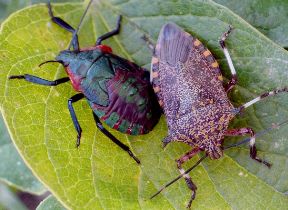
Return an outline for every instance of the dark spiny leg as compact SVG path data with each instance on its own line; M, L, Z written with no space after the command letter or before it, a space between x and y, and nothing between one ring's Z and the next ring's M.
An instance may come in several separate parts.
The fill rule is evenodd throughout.
M220 45L223 50L224 54L226 58L232 75L231 80L230 80L225 88L226 92L228 92L234 87L237 82L237 78L236 71L233 64L232 60L228 51L228 50L225 45L225 41L231 32L232 31L232 27L230 25L228 31L224 33L221 37L219 41Z
M117 20L117 24L115 29L109 32L104 34L98 38L96 42L96 46L99 45L101 45L101 42L106 39L118 34L119 34L121 25L121 22L122 16L120 15Z
M72 103L76 102L82 99L83 97L84 99L84 95L82 93L78 93L80 94L77 94L71 97L68 101L68 108L70 112L71 117L75 128L77 132L77 137L76 146L79 147L80 143L80 141L82 130L76 116L75 111L73 107Z
M60 84L64 83L70 80L69 77L66 77L52 81L46 80L32 75L26 74L22 75L13 75L8 78L11 79L25 79L26 81L42 85L47 86L56 86Z
M184 163L200 152L200 149L198 148L196 148L188 152L181 157L177 160L176 159L177 165L177 166L181 174L184 174L185 172L186 171L182 168L182 164ZM188 187L192 192L191 198L190 199L187 205L187 208L190 208L193 200L195 199L197 187L196 186L193 182L189 174L185 174L184 177L185 180Z
M263 160L258 157L257 156L257 150L255 144L255 135L254 131L250 128L238 128L240 129L235 129L227 130L225 133L226 136L241 136L245 135L250 134L251 137L250 142L250 157L255 160L266 165L266 166L270 168L271 166L272 165L264 160Z
M268 97L276 95L283 92L288 92L288 87L283 87L285 88L277 89L276 89L272 91L264 93L256 98L246 103L238 108L240 111L247 108L248 107L259 101L260 101L265 98Z
M124 144L120 141L107 130L104 128L100 120L97 115L93 112L93 116L96 123L97 128L105 135L111 140L125 151L128 152L129 155L139 164L140 164L140 160L133 154L129 147Z
M49 11L49 15L50 15L52 21L64 29L72 33L73 35L73 37L71 41L73 47L75 51L79 51L79 46L78 35L76 33L77 31L71 26L66 22L60 18L54 16L50 2L51 1L48 1L47 6Z

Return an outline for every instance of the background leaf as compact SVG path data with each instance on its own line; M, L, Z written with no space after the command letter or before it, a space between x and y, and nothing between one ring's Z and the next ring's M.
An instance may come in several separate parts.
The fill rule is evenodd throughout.
M287 9L288 7L288 1L284 0L264 0L266 1L259 0L255 0L251 1L247 0L242 1L232 0L213 0L222 5L227 7L240 16L268 37L283 47L288 48L288 25L287 21L288 13Z
M12 142L9 135L5 125L1 113L0 120L0 159L2 160L0 163L0 179L11 187L15 188L19 190L37 195L43 194L46 190L44 186L36 179L19 155ZM0 22L13 12L26 6L42 2L47 4L47 0L7 0L0 0ZM67 2L67 0L57 0L57 2ZM79 0L69 0L69 2L78 1Z
M1 114L0 116L0 160L1 158L0 165L0 180L5 183L18 189L27 192L40 195L46 191L45 187L36 179L28 167L27 167L18 153L11 140L5 126Z
M38 3L45 3L48 1L46 0L0 0L0 23L12 13L27 6ZM57 2L79 2L79 0L57 0Z
M49 88L34 85L25 81L7 80L9 75L28 73L49 79L62 78L65 74L62 67L51 63L38 69L38 64L46 60L53 59L59 51L66 48L71 35L50 22L47 12L45 5L31 7L16 13L3 23L0 38L0 104L14 141L23 156L35 173L49 188L58 199L67 207L75 209L183 209L191 194L182 180L153 200L148 199L160 186L178 175L174 160L190 149L187 145L173 143L163 152L160 141L165 137L167 130L164 116L152 132L144 136L130 137L110 129L113 134L126 144L132 147L141 160L143 165L138 166L122 151L99 132L95 127L90 110L85 100L76 104L76 112L83 130L83 136L80 148L75 150L76 133L67 109L67 100L75 93L69 84ZM155 41L163 24L170 21L175 22L193 35L198 37L213 53L221 65L225 76L229 77L229 70L217 40L231 23L235 29L228 40L227 44L239 76L239 83L230 97L235 105L239 105L268 90L287 85L287 52L272 42L230 11L211 1L165 1L132 1L112 0L108 1L96 1L80 32L80 42L82 47L92 45L98 36L114 28L117 17L121 13L124 18L120 35L106 41L117 54L135 61L139 64L148 67L151 59L151 54L146 44L141 38L145 34ZM260 156L274 163L271 170L249 159L249 149L245 146L227 151L222 159L215 161L207 160L191 174L198 187L197 198L193 204L194 209L278 209L284 209L288 204L287 198L284 194L287 190L287 129L282 128L256 140ZM249 108L245 114L232 122L231 127L251 126L257 131L271 126L271 124L287 118L287 95L283 94ZM68 4L54 5L55 13L76 26L83 11L83 4ZM227 138L226 143L230 144L238 139ZM196 157L185 166L187 167L195 163Z

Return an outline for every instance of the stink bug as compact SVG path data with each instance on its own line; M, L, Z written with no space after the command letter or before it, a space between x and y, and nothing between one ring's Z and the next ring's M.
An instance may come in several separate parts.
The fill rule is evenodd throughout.
M82 130L77 119L73 106L73 104L81 99L86 98L93 111L93 115L97 126L103 134L104 134L124 150L138 163L141 163L138 159L132 152L129 147L122 143L107 130L103 126L100 120L102 120L109 126L123 133L134 135L138 135L148 133L158 121L161 115L161 111L149 80L149 72L135 64L112 53L112 49L106 45L102 45L101 42L119 33L121 17L120 15L117 22L117 27L113 30L101 36L97 40L96 45L85 49L80 49L77 34L79 27L88 9L92 2L91 0L88 5L76 30L66 22L60 18L54 16L50 2L48 2L48 6L49 14L53 22L62 28L74 34L67 50L61 51L58 55L55 60L47 61L39 65L51 62L57 62L63 65L68 75L68 77L50 81L29 74L9 76L9 79L23 79L29 82L47 86L56 86L65 82L71 81L73 88L79 93L71 97L68 101L68 108L75 128L77 132L77 148L80 144Z
M190 176L186 173L182 167L183 164L201 151L205 151L206 155L213 159L219 159L223 154L223 149L222 145L224 136L229 136L250 135L250 157L253 159L270 167L271 165L257 156L257 152L255 144L255 135L253 129L248 127L244 128L228 129L229 122L239 113L248 107L266 97L275 95L282 92L287 92L288 88L284 88L265 93L251 101L237 108L232 105L226 94L233 88L237 81L236 72L232 62L231 58L225 45L225 41L232 30L231 28L221 36L220 45L228 62L232 74L232 78L224 88L223 81L220 69L217 62L209 50L197 39L193 37L173 23L167 23L161 30L152 60L151 75L151 80L160 105L163 109L166 116L168 128L168 135L163 141L164 146L173 141L183 142L191 146L193 149L185 154L176 161L179 171L183 175L192 195L187 207L190 207L192 202L195 197L197 188Z

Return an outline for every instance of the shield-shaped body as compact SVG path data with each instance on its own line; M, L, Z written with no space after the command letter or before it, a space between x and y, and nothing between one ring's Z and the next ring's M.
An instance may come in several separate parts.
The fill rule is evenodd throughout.
M159 102L163 109L167 119L168 129L168 136L163 140L165 145L170 142L175 141L183 142L191 146L205 151L212 159L216 159L222 156L221 143L230 120L236 115L233 112L234 108L228 98L222 83L222 76L217 62L211 53L200 41L184 31L175 24L170 23L163 26L159 36L155 50L155 54L152 60L152 65L151 80Z
M131 135L139 135L147 133L153 128L160 118L161 111L149 80L149 72L132 62L113 54L110 47L104 45L88 48L79 52L71 51L63 51L55 58L64 62L68 74L75 90L83 93L88 101L95 114L108 125L112 128Z

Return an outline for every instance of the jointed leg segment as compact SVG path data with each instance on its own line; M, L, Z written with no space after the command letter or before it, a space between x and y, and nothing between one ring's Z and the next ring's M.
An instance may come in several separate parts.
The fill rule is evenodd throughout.
M77 137L76 146L79 147L80 143L81 136L82 130L79 123L72 104L75 102L76 102L84 98L84 95L82 93L78 93L80 94L77 94L71 97L68 101L68 108L70 112L71 117L75 128L77 132Z
M142 38L144 40L151 51L153 56L155 55L155 46L152 41L148 36L144 35L140 38Z
M111 31L104 34L98 38L96 42L96 46L99 45L101 45L101 42L115 35L119 34L121 25L122 16L120 15L117 20L117 24L115 29Z
M54 16L50 2L49 0L47 4L47 5L50 17L51 17L51 20L62 28L72 33L73 35L73 37L71 41L73 47L75 51L79 51L79 43L78 38L77 31L65 21L63 19Z
M97 115L93 112L93 116L96 123L97 128L106 136L111 140L125 151L139 164L140 164L140 160L134 155L128 146L124 144L120 141L107 130L104 128L100 120Z
M254 131L252 136L251 128L243 128L241 129L236 129L228 131L226 131L226 135L233 135L231 136L244 135L245 133L245 129L247 130L247 135L249 132L252 137L250 141L250 157L255 160L264 164L268 167L272 166L271 165L271 164L257 157L257 150L255 144L255 142ZM254 104L255 103L256 103L267 97L276 95L280 93L287 92L288 92L288 88L286 87L280 89L276 89L273 91L267 92L244 104L238 108L239 110L240 111L241 111ZM246 129L250 129L249 131Z
M66 77L62 78L52 81L46 80L32 75L26 74L22 75L13 75L8 78L11 79L23 79L29 82L41 85L48 86L56 86L63 83L68 82L70 80L69 77Z
M240 136L247 135L247 134L251 136L250 143L250 157L255 160L266 165L266 166L270 168L271 166L271 164L262 159L257 156L257 150L255 144L255 135L254 131L250 128L238 128L240 129L235 129L227 130L225 133L226 136Z
M177 160L176 159L177 165L177 166L181 174L184 174L185 172L186 171L182 168L182 164L189 160L194 156L198 154L200 151L200 149L198 148L194 148L194 149L188 152L181 157ZM187 208L190 208L193 200L195 199L197 187L193 182L189 174L185 174L184 177L185 180L188 187L192 192L191 198L190 199L187 205Z
M231 80L230 80L225 88L226 92L228 92L234 87L237 82L237 78L236 71L233 64L232 60L228 51L228 50L225 45L225 41L229 35L232 31L232 27L230 25L228 31L224 33L221 37L219 41L220 45L223 50L224 54L226 58L232 75Z
M259 101L263 100L264 98L276 95L280 93L287 92L288 92L288 87L283 87L285 88L276 89L272 91L264 93L252 100L239 107L240 110L246 109L248 107Z

